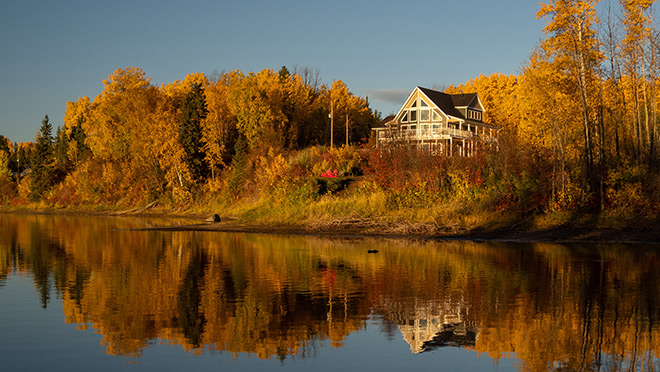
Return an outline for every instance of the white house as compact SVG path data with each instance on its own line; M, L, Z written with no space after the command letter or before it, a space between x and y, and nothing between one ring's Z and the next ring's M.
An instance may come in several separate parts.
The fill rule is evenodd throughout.
M469 156L474 154L477 144L481 143L497 146L500 127L483 122L484 107L476 93L464 94L449 94L421 87L416 87L392 121L387 122L383 128L374 128L377 146L381 147L393 144L415 146L419 149L437 154Z

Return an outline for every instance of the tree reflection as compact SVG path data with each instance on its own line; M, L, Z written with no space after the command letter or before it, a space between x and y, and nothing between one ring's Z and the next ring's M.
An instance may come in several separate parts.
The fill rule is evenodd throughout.
M205 319L203 313L200 308L201 302L201 289L204 285L204 269L206 265L206 261L204 252L196 250L195 254L188 265L177 297L179 314L178 321L180 327L188 342L192 344L194 348L200 347L203 338Z
M495 360L512 356L520 358L522 370L574 369L579 370L654 370L658 357L660 263L656 249L637 246L633 249L610 246L566 246L543 244L513 245L458 242L432 243L362 239L354 241L317 238L193 232L152 232L124 230L137 222L124 219L87 219L0 215L0 279L12 271L30 271L43 306L50 304L52 289L62 300L66 321L85 329L89 324L101 333L108 354L137 356L154 340L167 340L195 354L209 350L267 358L311 357L320 346L343 347L346 336L364 328L369 317L377 315L387 338L403 337L415 353L446 347L460 347L485 353ZM366 252L370 249L379 249L377 256Z

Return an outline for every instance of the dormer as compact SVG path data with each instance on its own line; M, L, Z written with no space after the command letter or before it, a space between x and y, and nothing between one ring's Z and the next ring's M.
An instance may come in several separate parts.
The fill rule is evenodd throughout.
M481 122L483 121L483 115L484 107L476 93L472 93L468 94L455 94L451 95L454 104L457 110L461 112L466 119Z

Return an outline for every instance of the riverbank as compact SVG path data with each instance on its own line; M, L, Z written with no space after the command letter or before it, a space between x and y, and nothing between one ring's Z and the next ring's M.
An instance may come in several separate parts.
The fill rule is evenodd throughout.
M138 208L127 211L107 209L0 209L0 213L84 216L108 216L120 218L129 217L166 219L162 224L142 229L154 231L211 231L280 234L311 235L335 237L377 237L403 239L486 241L511 242L595 243L618 244L660 244L660 220L640 218L635 219L596 215L535 214L516 219L510 218L498 224L469 226L451 225L442 225L434 223L397 222L366 218L362 219L350 218L295 223L276 221L245 221L232 216L220 216L220 222L207 222L206 219L212 214L201 212L191 212L176 210ZM177 221L169 225L168 219Z

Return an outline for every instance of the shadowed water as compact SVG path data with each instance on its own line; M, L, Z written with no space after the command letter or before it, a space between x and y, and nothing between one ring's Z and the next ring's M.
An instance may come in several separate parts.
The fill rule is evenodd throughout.
M176 222L125 218L73 217L0 214L0 359L7 370L115 370L129 365L136 370L270 370L416 370L657 370L660 347L660 256L656 246L518 244L358 239L207 232L135 231L127 230Z

